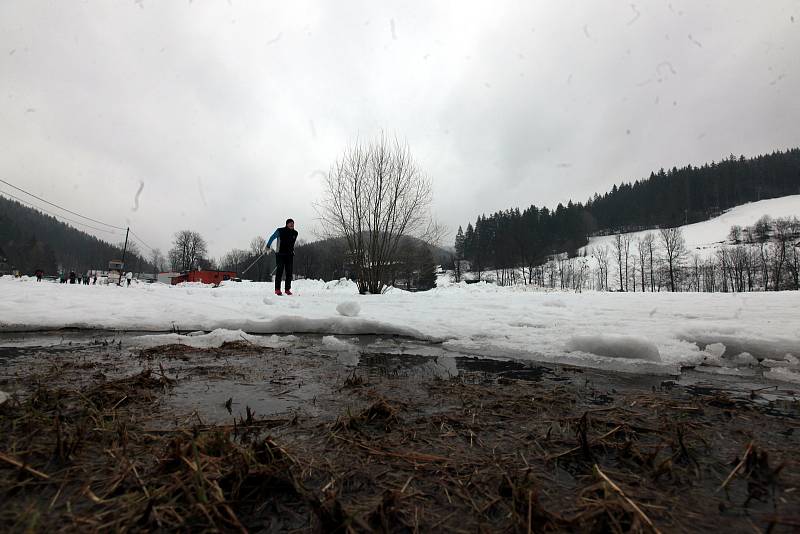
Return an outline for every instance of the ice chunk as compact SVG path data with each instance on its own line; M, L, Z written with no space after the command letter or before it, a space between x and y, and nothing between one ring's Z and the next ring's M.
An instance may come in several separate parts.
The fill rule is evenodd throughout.
M751 354L747 352L743 352L731 358L733 362L739 365L758 365L758 360L751 355Z
M800 372L794 371L792 369L784 367L775 367L764 373L764 378L800 384Z
M745 334L729 332L718 327L717 332L692 332L681 334L681 338L687 341L693 342L701 346L706 345L706 352L709 352L708 347L715 345L724 345L728 355L746 352L759 360L768 359L778 360L785 357L786 354L796 351L798 344L798 338L782 335L764 336L753 333Z
M702 363L706 365L719 366L726 366L727 362L722 358L726 350L726 346L721 343L709 343L703 352L704 356Z
M346 302L339 303L336 307L337 312L342 315L348 317L356 317L360 313L361 309L360 305L356 302L352 301L344 301Z
M761 362L761 365L771 368L781 368L796 369L800 370L800 360L791 354L785 354L784 359L776 360L770 359L766 359Z
M639 359L657 362L661 360L658 348L654 343L642 337L616 334L599 334L595 335L572 336L565 347L569 351L577 351L615 358Z
M340 339L332 335L323 336L322 341L323 346L328 349L337 350L351 350L355 347L350 343Z
M256 346L275 348L279 348L290 345L296 338L292 336L263 336L251 335L241 330L216 329L208 333L199 333L195 332L185 335L173 333L169 334L145 335L134 337L127 342L134 347L148 348L176 344L185 345L196 348L218 348L226 343L243 341Z
M718 359L722 357L726 350L726 346L722 343L712 343L707 345L705 351L713 357Z

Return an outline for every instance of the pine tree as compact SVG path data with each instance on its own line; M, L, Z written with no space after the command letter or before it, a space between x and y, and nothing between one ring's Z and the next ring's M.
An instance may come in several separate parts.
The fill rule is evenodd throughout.
M456 260L460 260L464 259L465 247L465 237L461 226L459 226L456 236L455 241Z
M464 252L464 259L465 259L471 262L474 260L475 242L475 232L472 223L468 223L468 225L465 233Z

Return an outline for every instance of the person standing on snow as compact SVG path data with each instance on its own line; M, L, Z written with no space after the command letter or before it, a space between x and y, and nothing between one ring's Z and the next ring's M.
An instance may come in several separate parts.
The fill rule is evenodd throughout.
M270 248L273 241L277 239L276 250L275 294L281 296L281 279L285 270L285 291L286 295L292 295L291 287L293 268L294 245L298 235L298 232L294 230L294 222L291 218L286 220L286 226L276 229L268 240L267 247Z
M127 284L128 287L130 287L133 276L132 272L128 272L126 276Z

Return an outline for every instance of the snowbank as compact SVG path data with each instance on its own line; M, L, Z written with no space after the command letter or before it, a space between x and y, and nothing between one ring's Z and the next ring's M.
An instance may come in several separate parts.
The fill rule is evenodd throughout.
M65 285L5 278L0 279L0 331L48 330L67 327L158 332L203 330L212 333L186 337L163 333L152 338L153 343L177 342L197 346L213 346L254 334L312 334L349 336L366 334L395 335L440 343L442 348L461 354L515 358L604 368L622 371L676 374L684 367L709 363L720 369L755 365L755 361L791 362L790 357L800 357L800 291L738 294L656 293L560 293L532 291L524 287L500 287L490 284L452 284L425 292L390 291L383 295L360 296L354 283L344 280L329 282L296 280L294 297L274 297L270 283L228 282L217 288L206 286L176 287L156 284L127 287ZM358 305L358 316L343 316L340 309L352 307L350 303ZM252 343L278 343L270 337L245 337Z

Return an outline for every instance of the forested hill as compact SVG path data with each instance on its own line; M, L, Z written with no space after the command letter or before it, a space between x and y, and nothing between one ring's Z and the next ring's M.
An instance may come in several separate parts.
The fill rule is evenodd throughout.
M603 195L596 195L584 204L570 202L565 206L560 203L554 211L533 205L521 211L517 208L478 217L474 227L471 222L456 238L457 252L480 267L504 262L512 257L523 257L527 263L539 261L547 255L557 252L573 253L586 243L590 234L626 231L663 226L674 226L706 220L729 208L749 202L800 193L800 148L750 158L731 156L717 163L706 164L700 167L690 166L654 172L648 178L618 185Z
M800 193L800 148L749 158L732 156L717 163L706 164L701 167L689 166L651 173L649 178L632 183L621 183L603 196L596 196L586 204L586 208L593 216L597 229L613 230L628 226L673 226L702 221L719 212L749 202L791 195Z
M31 274L37 269L43 269L46 275L56 275L60 266L67 272L74 270L80 273L92 269L107 269L109 260L122 258L122 251L118 247L79 230L37 210L28 207L18 202L0 196L0 256L6 256L8 266L19 270L24 274ZM137 256L125 263L135 268L137 263L144 272L146 263ZM119 235L108 234L115 239L124 240L124 231Z

